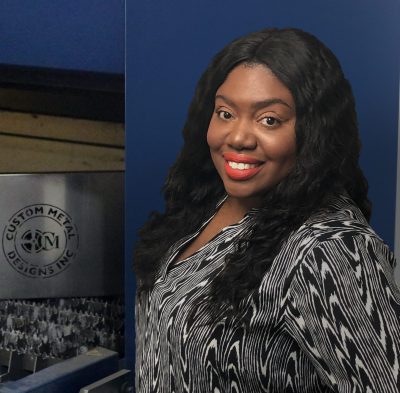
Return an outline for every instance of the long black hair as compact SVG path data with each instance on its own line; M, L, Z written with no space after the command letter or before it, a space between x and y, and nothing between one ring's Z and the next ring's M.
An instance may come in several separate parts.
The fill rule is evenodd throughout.
M350 85L344 76L340 64L332 52L314 36L298 29L266 29L261 31L249 34L234 41L217 54L202 76L197 86L183 131L184 145L176 161L170 171L163 189L166 204L165 213L153 213L139 233L140 239L135 250L134 257L139 293L150 289L164 256L171 245L182 237L194 231L211 212L224 194L223 184L213 165L206 139L207 130L214 108L215 93L233 69L240 64L258 64L266 66L291 91L296 107L296 163L290 174L278 184L266 192L251 235L246 239L239 241L235 251L226 258L224 270L214 280L210 295L214 300L236 307L242 299L256 288L290 233L297 228L316 210L324 207L328 196L333 194L348 193L369 221L370 215L370 203L367 196L368 185L358 163L360 146L354 100Z

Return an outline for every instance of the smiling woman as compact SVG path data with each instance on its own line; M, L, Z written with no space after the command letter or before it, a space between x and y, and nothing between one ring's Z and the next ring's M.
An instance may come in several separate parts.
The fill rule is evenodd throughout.
M217 91L215 101L215 110L208 129L207 138L213 162L224 184L224 188L229 195L231 201L236 200L238 204L243 204L247 200L251 200L249 207L253 207L261 203L262 194L285 178L293 167L295 159L295 104L291 93L265 66L244 64L236 67L228 76L226 80Z
M138 279L136 310L136 390L143 393L192 392L301 393L398 392L400 388L400 295L393 278L394 256L368 224L370 212L366 181L358 163L360 147L354 101L351 89L335 56L316 37L297 29L268 29L238 38L217 54L199 81L183 132L185 144L167 179L164 189L166 212L154 214L142 229L135 253L135 267Z

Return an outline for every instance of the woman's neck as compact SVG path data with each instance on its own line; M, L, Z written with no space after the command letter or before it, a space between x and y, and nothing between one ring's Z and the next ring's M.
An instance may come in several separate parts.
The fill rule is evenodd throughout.
M241 220L249 211L251 209L260 206L260 202L259 198L247 198L245 199L228 196L224 202L220 209L220 213L225 216L229 216L232 218L233 222Z

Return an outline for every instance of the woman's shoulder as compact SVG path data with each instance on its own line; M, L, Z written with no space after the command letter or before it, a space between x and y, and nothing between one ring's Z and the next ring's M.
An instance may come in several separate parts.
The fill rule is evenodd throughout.
M336 195L329 198L324 208L319 209L313 214L309 218L302 227L303 230L307 230L319 243L327 241L331 239L342 239L357 236L372 238L372 237L381 242L382 240L371 227L359 208L350 197L343 195Z
M346 255L346 260L351 259L362 251L374 259L378 259L385 260L384 264L388 264L392 269L396 263L392 252L388 246L376 233L371 227L356 204L348 196L338 195L330 198L329 203L323 208L317 211L296 231L290 236L281 254L293 254L291 270L296 270L307 261L322 253L326 256L329 263L336 264L340 260L339 255Z
M297 262L293 268L298 271L301 267L310 263L322 263L340 271L343 264L351 266L356 270L361 269L381 268L389 275L393 275L393 270L396 265L394 255L387 244L381 239L371 227L355 203L348 196L336 196L331 198L327 207L318 211L309 218L299 230L296 236L305 238L310 245L301 258L297 258Z
M334 242L340 239L345 240L357 237L373 238L379 242L383 242L370 226L360 210L356 205L349 197L342 195L330 197L324 207L317 210L296 230L292 232L281 251L286 255L299 256L296 260L300 260L314 248L331 241Z

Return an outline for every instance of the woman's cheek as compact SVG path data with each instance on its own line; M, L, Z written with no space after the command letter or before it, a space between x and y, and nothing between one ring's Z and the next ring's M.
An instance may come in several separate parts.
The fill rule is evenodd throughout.
M218 142L218 136L216 135L215 128L210 124L207 134L207 142L211 150L217 148Z
M222 127L218 124L217 123L216 119L212 120L211 121L208 129L207 136L207 142L210 148L216 150L220 149L223 145L225 140L228 129L227 127Z

